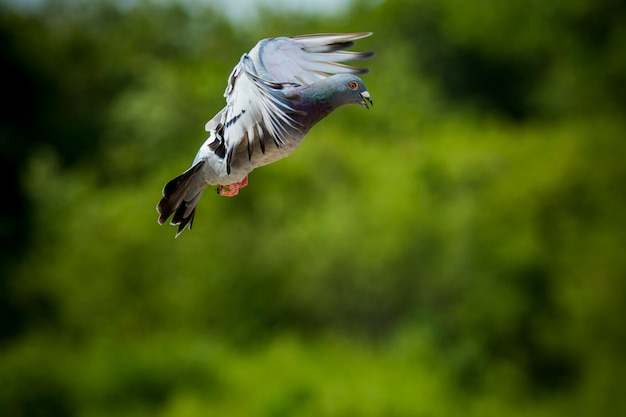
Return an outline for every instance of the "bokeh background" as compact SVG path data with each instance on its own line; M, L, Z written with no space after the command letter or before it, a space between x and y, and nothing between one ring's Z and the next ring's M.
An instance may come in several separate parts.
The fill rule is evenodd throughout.
M0 116L0 155L3 172L0 230L0 416L268 416L626 416L626 48L626 4L620 0L473 0L409 0L317 2L3 0L0 4L0 53L3 89ZM354 50L376 51L364 80L376 104L369 112L357 106L342 108L318 125L292 157L252 173L248 187L232 200L207 192L200 204L193 230L174 239L175 228L157 225L155 207L164 183L187 167L206 136L203 124L222 107L226 77L239 58L261 38L309 33L368 30L376 35L359 41Z

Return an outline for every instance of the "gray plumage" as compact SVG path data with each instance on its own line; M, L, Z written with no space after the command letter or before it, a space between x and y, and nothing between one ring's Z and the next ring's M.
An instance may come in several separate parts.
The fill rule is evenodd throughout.
M247 175L255 168L269 164L285 157L295 150L313 126L337 108L347 104L360 104L367 108L373 103L359 75L367 73L367 69L348 66L341 63L369 58L374 54L346 51L355 40L370 36L370 31L360 33L307 35L289 38L285 37L265 39L259 42L250 52L243 55L229 77L225 93L226 106L205 125L210 136L200 148L190 168L166 184L163 190L163 197L157 206L159 224L163 224L173 215L170 224L178 226L177 236L187 227L191 229L197 204L204 190L210 185L218 185L218 193L233 195L247 183ZM235 193L226 194L232 184Z

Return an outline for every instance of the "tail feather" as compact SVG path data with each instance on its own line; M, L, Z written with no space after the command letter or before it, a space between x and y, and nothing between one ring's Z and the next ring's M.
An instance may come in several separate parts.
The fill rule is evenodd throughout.
M159 214L158 223L163 225L167 220L173 214L170 224L178 227L176 237L187 227L191 230L196 207L203 190L201 189L190 195L190 187L196 174L200 171L206 161L202 160L179 176L173 179L166 184L163 189L163 197L158 204L156 208Z

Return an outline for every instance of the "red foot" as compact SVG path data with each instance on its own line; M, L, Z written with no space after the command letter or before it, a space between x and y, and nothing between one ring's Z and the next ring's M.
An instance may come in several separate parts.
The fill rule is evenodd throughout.
M248 185L248 177L246 176L242 181L235 183L227 185L219 185L217 188L217 193L220 195L230 197L234 196L238 194L240 189Z

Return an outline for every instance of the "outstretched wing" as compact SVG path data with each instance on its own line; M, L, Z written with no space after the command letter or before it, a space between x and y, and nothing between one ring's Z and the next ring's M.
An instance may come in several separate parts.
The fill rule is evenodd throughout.
M288 38L284 37L263 40L257 44L250 54L260 76L282 83L296 83L304 85L311 84L330 75L342 73L363 74L369 71L364 68L356 68L342 63L366 59L374 54L370 52L345 51L353 45L353 41L370 36L372 32L358 32L358 33L306 35Z
M265 152L265 139L270 140L279 148L290 139L290 133L297 129L296 123L290 115L293 111L283 90L290 83L279 83L261 78L256 73L256 69L249 55L245 53L230 75L225 95L227 103L225 108L206 124L206 130L212 133L215 138L214 142L210 145L212 150L219 156L227 159L227 173L230 174L230 167L234 153L241 143L247 143L249 157L251 157L253 146L256 140L260 143L262 151Z

